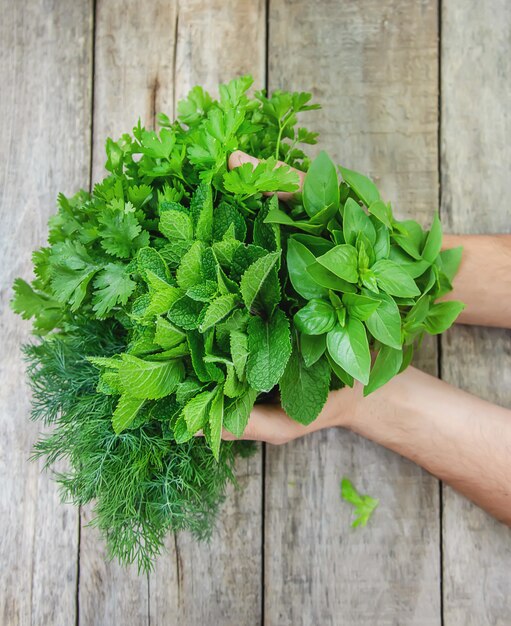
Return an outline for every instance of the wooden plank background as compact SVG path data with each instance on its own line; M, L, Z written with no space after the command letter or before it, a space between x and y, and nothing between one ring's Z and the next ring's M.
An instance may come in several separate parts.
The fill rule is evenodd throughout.
M478 3L473 0L319 0L202 0L141 2L113 0L27 0L24 4L0 0L0 125L4 146L4 162L0 172L0 326L5 343L0 368L0 623L8 626L21 624L144 625L346 625L463 626L508 625L511 618L511 532L409 462L347 432L325 431L283 447L261 447L257 455L238 464L242 490L230 493L211 545L198 545L186 534L168 538L168 550L149 577L104 561L104 548L95 531L85 527L91 512L59 504L56 486L38 464L27 461L40 426L28 422L29 402L18 345L28 337L29 327L8 311L12 278L29 273L31 250L45 241L47 220L59 190L69 194L102 176L104 138L131 128L139 116L150 127L158 110L173 114L177 100L198 82L209 88L242 73L252 72L258 87L311 90L325 108L307 119L322 135L320 144L341 163L371 173L399 214L428 222L439 203L446 226L453 232L508 232L511 226L507 203L511 193L511 6L506 0ZM456 327L437 344L429 341L420 357L420 366L488 399L511 405L510 334L500 330ZM339 501L338 484L343 473L351 476L363 491L377 495L382 503L368 529L349 530L349 509Z

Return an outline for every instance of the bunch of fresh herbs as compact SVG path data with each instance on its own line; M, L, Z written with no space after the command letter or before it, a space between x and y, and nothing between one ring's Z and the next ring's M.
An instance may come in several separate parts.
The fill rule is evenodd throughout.
M198 86L179 104L176 122L159 115L159 134L137 125L130 134L106 142L108 176L89 193L82 191L69 199L60 194L58 212L49 222L49 245L33 253L35 279L30 283L16 279L13 310L33 321L38 344L25 347L34 399L33 417L56 426L36 447L50 465L60 457L68 460L70 469L58 477L67 497L79 505L95 500L95 523L105 535L111 555L147 570L169 530L190 529L201 537L209 534L227 481L234 481L234 456L250 452L250 444L221 442L223 428L241 437L256 399L277 389L285 411L298 422L309 424L320 413L330 389L361 382L369 394L410 364L414 347L425 333L438 333L450 326L462 307L461 303L434 301L449 290L460 259L460 250L441 251L442 230L437 216L428 232L413 220L398 221L369 178L344 168L338 170L324 151L311 163L299 145L316 143L316 134L297 127L297 114L312 109L310 94L277 91L269 98L262 92L246 95L253 79L245 76L221 86L218 101ZM298 175L290 166L307 172L302 192L288 207L263 192L298 191ZM238 148L263 160L256 168L248 163L228 172L227 157Z

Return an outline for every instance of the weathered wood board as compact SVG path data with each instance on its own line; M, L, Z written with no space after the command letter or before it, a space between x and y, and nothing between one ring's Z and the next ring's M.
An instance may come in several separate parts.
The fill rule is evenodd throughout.
M132 0L125 2L100 0L96 3L93 123L92 183L104 177L105 139L109 136L116 139L123 133L131 130L140 116L142 124L152 128L156 110L172 108L176 11L175 3L161 0L146 4L142 10L139 2ZM80 554L80 578L79 599L80 623L90 625L123 624L123 626L138 626L147 623L149 611L149 584L147 575L138 575L136 567L124 568L115 562L107 562L105 545L97 530L85 526L91 517L91 510L89 506L82 513L82 524Z
M372 444L343 431L322 432L280 448L267 447L265 545L265 624L330 624L440 624L439 498L437 481L415 466ZM432 1L414 3L368 0L356 3L325 1L320 6L304 1L271 0L269 42L269 87L311 90L324 107L321 114L310 113L310 123L321 132L320 145L347 167L370 173L380 185L385 197L394 201L398 213L429 222L438 203L437 150L438 57L437 4ZM376 494L382 502L369 527L352 533L349 527L349 507L340 503L339 484L342 475L349 475L364 493ZM421 365L434 372L436 361L433 343Z
M150 580L150 603L151 625L186 624L199 626L206 623L227 625L260 623L261 604L262 456L260 449L254 457L238 461L238 474L241 490L230 488L211 542L202 545L185 532L168 539L169 555L160 560ZM258 88L264 87L265 55L265 7L263 1L215 0L206 5L198 0L180 4L177 20L175 58L175 105L196 84L202 85L216 95L219 82L225 82L236 76L251 72Z
M442 5L442 67L441 152L442 218L452 233L488 233L511 232L511 218L508 199L511 195L511 117L511 5L504 0L487 3L446 0ZM511 531L494 520L449 488L445 488L443 494L443 552L444 626L503 626L509 624L511 617ZM442 337L442 374L447 381L503 406L511 406L511 333L502 330L457 326Z
M250 71L257 86L312 91L325 108L303 119L321 133L320 142L341 163L370 173L399 214L428 222L437 207L441 182L442 217L450 232L510 232L511 222L506 202L510 195L511 8L505 0L483 3L443 0L420 0L411 4L395 0L308 3L303 0L160 0L142 5L134 0L78 0L72 3L32 0L23 4L0 0L0 124L6 154L0 174L1 260L0 324L4 339L4 356L0 363L0 475L0 623L5 624L79 624L107 626L301 624L461 626L508 625L511 613L511 532L446 487L439 499L438 482L408 461L348 432L325 431L280 448L267 446L265 468L262 451L238 464L240 491L230 490L211 544L198 544L186 534L168 538L168 550L149 577L106 561L104 545L96 530L85 527L92 510L78 511L59 502L57 487L40 464L27 461L40 426L27 421L30 406L18 344L29 337L29 327L7 309L13 277L29 275L31 250L45 241L47 219L59 190L69 193L103 176L105 136L116 137L140 120L151 128L157 112L175 113L177 100L198 83L215 90L217 83ZM498 403L511 405L510 334L497 330L457 327L443 338L439 369L446 380ZM350 530L350 508L339 499L339 480L347 474L361 490L381 499L370 528ZM439 356L433 341L420 354L419 366L436 373Z
M59 504L58 488L48 473L42 473L43 463L28 461L42 425L28 422L31 402L19 345L29 339L30 323L22 321L10 311L11 284L16 275L31 279L31 250L46 243L48 217L54 210L58 191L73 193L76 187L88 185L90 137L90 88L92 61L92 1L80 0L68 5L53 3L50 11L47 2L34 0L24 4L2 0L0 4L0 130L3 146L0 174L0 327L2 331L2 357L0 361L0 473L2 480L0 491L0 621L7 626L74 623L77 574L78 514L72 506Z

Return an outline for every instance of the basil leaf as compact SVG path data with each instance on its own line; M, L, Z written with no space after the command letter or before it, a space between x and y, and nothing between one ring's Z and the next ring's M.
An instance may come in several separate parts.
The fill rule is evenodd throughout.
M326 289L331 289L344 292L356 292L356 287L352 284L338 277L332 272L315 261L312 265L307 266L306 271L313 279L317 284Z
M370 353L366 331L363 324L355 318L348 318L344 328L338 325L327 334L327 345L328 351L333 360L338 364L349 374L364 384L368 384L371 362Z
M386 294L381 293L379 294L363 292L367 295L380 300L380 306L369 316L365 322L366 326L374 338L384 344L397 349L401 349L401 318L399 310L394 300Z
M371 371L368 384L364 387L363 394L365 397L389 381L399 372L403 359L403 351L383 345L379 351Z
M287 213L278 208L271 208L264 220L264 223L273 224L280 224L294 227L311 234L320 234L323 229L323 224L312 224L305 220L297 221L293 220Z
M325 209L333 207L337 210L339 207L339 185L335 166L326 152L322 151L312 162L304 180L302 197L305 210L310 217L313 217Z
M379 307L381 302L379 299L359 294L344 294L342 297L342 301L351 316L355 317L361 321L366 321L375 310Z
M334 327L336 320L335 312L332 306L328 303L321 300L314 299L309 301L306 305L295 314L294 319L295 326L304 334L313 335L320 335L326 333Z
M392 212L389 205L386 205L382 200L377 200L368 205L368 210L370 214L374 216L377 220L387 228L392 230L392 220L393 222Z
M358 280L358 256L356 248L347 244L342 244L335 247L323 255L317 258L317 262L328 269L337 276L350 283L356 283Z
M441 251L439 257L439 262L444 273L447 277L451 283L459 268L461 262L463 249L460 245L460 247L453 248Z
M369 178L355 171L339 166L340 171L344 180L365 205L369 207L373 203L381 199L378 189Z
M442 241L442 226L437 213L435 214L433 220L430 231L429 232L422 252L422 256L426 261L433 263L440 252Z
M303 233L292 234L292 239L304 245L315 256L319 256L325 253L334 247L333 243L327 239L313 235Z
M287 266L291 283L297 293L306 299L320 298L328 294L327 289L316 281L307 270L308 266L316 262L314 255L301 243L292 238L288 239L287 260Z
M384 259L389 257L390 249L390 235L389 231L385 225L378 221L374 219L370 218L373 225L375 229L376 236L376 240L373 249L376 260Z
M345 204L343 214L343 233L346 244L354 245L360 232L367 237L372 247L375 243L376 239L376 231L368 216L360 205L349 197Z
M455 321L458 316L465 307L464 303L457 301L450 301L446 302L441 302L433 305L430 310L424 324L427 331L431 334L440 334L449 328Z
M313 366L324 353L326 349L326 334L322 335L308 335L304 334L300 336L300 349L304 362L307 367Z
M379 288L391 295L403 297L412 297L421 294L415 283L408 273L404 270L395 262L388 260L379 260L373 265L371 269L375 276Z

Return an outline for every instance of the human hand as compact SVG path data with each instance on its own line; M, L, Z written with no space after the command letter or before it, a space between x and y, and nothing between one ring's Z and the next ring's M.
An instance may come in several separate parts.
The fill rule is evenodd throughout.
M242 151L238 150L230 154L228 162L229 169L233 169L242 165L245 163L251 163L254 168L259 164L260 160ZM293 171L297 173L299 177L299 191L301 191L306 173L289 166L285 163L281 161L277 161L278 166L288 166ZM290 201L293 197L295 193L287 192L276 192L279 199L286 202ZM264 195L272 195L271 191L270 193Z
M328 399L319 416L310 424L305 426L291 419L278 404L265 404L255 405L241 439L267 442L277 446L322 429L338 426L349 427L355 418L356 407L363 394L357 383L353 389L347 387L342 389L330 392ZM224 429L222 436L223 440L235 440L236 437Z

